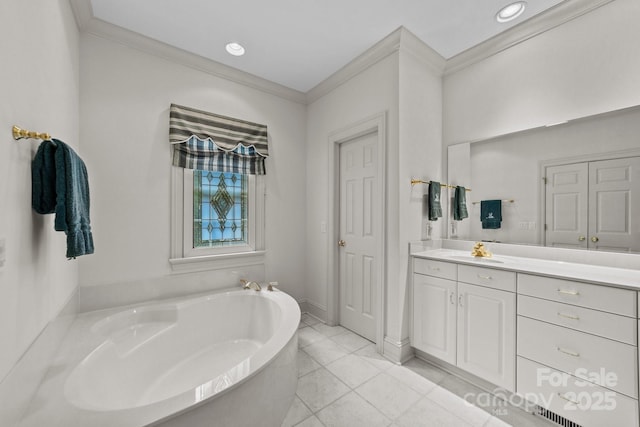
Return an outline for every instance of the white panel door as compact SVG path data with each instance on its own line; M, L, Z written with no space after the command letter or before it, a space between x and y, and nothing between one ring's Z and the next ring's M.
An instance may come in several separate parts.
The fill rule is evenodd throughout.
M375 341L376 337L376 311L378 294L376 296L378 263L383 261L377 259L377 251L380 240L375 227L379 213L376 208L379 204L379 191L377 187L377 133L371 133L340 144L340 249L339 265L340 291L340 324L345 327L366 338Z
M587 248L587 231L588 224L587 220L588 202L588 167L586 163L576 163L574 164L546 167L546 185L545 246L576 248Z
M516 330L516 293L509 292L458 282L457 335L457 366L490 382L511 391L515 391Z
M597 161L589 163L589 248L611 251L640 251L640 186L640 157L633 157L610 160Z
M457 303L456 282L449 280L418 274L413 274L413 323L412 346L427 353L452 364L456 364L456 311Z

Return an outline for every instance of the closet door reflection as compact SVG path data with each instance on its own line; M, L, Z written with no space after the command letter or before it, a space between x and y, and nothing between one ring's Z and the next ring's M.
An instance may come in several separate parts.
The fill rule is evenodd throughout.
M546 167L545 245L549 246L573 248L586 248L619 252L640 251L640 224L631 220L640 217L640 157L625 158L578 163Z
M589 248L611 251L640 251L640 192L640 157L590 162L589 167Z
M588 163L576 163L565 165L546 167L546 208L545 231L546 246L573 248L587 248L588 206Z

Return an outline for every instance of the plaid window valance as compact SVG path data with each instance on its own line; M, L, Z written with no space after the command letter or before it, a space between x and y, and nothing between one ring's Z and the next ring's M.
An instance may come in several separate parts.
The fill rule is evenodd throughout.
M184 168L259 175L265 175L265 159L268 155L267 132L267 126L236 119L173 104L170 109L170 126L169 139L174 148L173 155L173 165Z

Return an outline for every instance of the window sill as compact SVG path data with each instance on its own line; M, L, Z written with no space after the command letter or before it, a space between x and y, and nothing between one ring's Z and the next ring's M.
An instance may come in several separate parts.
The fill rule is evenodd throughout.
M173 273L184 273L223 269L226 268L236 268L263 264L264 262L266 251L252 251L250 252L235 253L216 255L212 255L183 258L171 258L169 261Z

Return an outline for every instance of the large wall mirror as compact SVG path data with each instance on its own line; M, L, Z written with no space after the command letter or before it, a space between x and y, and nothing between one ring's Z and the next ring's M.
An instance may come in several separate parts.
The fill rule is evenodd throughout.
M640 253L640 106L482 140L448 146L448 183L469 188L466 199L469 217L457 222L448 214L448 238L455 239L495 242ZM482 200L501 200L502 222L499 229L484 229L481 220L481 204Z

